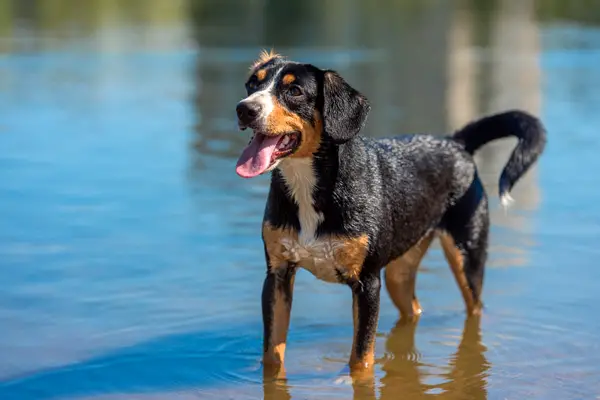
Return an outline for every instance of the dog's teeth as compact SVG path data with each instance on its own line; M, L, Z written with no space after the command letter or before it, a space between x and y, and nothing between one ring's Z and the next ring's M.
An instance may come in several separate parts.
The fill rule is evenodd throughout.
M282 145L287 145L289 142L289 136L285 136L282 141Z

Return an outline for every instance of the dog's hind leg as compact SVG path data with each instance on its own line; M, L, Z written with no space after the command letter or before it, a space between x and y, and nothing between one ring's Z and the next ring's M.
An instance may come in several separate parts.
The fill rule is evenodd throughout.
M431 243L433 237L433 233L429 233L424 237L404 254L387 265L385 269L385 279L386 287L392 301L399 310L401 314L402 319L412 319L421 314L421 307L417 299L415 290L417 270L420 263Z
M487 198L482 196L474 207L467 213L462 210L456 213L452 211L444 226L444 231L440 236L441 243L447 260L452 270L464 300L468 316L480 314L482 306L481 297L488 244L489 220Z

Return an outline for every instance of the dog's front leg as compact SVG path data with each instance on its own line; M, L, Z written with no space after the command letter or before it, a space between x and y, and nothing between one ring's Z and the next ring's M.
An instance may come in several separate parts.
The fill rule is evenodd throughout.
M286 263L286 265L275 268L269 268L264 283L262 293L262 309L264 330L263 349L263 365L267 374L272 374L281 375L283 368L287 336L291 312L294 280L296 268L292 265Z
M351 355L349 365L352 373L372 370L374 363L375 339L378 322L381 282L379 271L362 275L359 283L352 285L353 297L353 311L354 335Z

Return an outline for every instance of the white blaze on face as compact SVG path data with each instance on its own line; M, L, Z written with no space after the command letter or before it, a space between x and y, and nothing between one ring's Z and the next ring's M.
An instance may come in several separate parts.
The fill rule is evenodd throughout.
M242 102L255 103L261 105L261 110L260 114L257 118L260 125L264 126L268 117L274 109L273 96L275 84L276 84L282 71L283 67L280 67L273 75L267 87L261 90L255 92L245 98Z

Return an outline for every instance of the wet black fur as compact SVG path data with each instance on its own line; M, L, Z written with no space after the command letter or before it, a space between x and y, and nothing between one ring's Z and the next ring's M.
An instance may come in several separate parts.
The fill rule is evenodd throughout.
M488 199L478 175L472 156L476 150L490 141L509 136L517 137L519 141L503 171L499 182L501 195L506 194L542 153L546 140L545 130L538 119L522 111L514 110L492 115L473 122L451 136L441 137L426 135L403 136L378 140L358 135L366 120L370 107L367 99L332 71L325 71L310 65L293 63L277 58L264 67L274 71L283 66L282 75L292 71L297 78L296 84L303 90L303 97L290 98L283 87L275 92L278 100L291 111L312 122L316 109L322 114L324 127L323 141L313 160L317 183L313 196L314 208L324 214L324 221L318 226L317 235L344 234L350 237L367 234L369 239L369 250L358 282L342 282L350 285L357 302L360 320L357 346L360 355L373 336L377 320L381 282L380 273L384 266L407 251L431 230L443 230L451 235L464 256L466 276L474 297L479 300L487 254L489 224ZM274 227L291 227L299 231L298 207L290 196L281 173L274 169L264 219ZM263 294L263 305L271 299L278 281L288 282L288 277L275 279L269 271ZM271 324L271 316L266 306L265 323ZM286 296L291 301L291 293L285 288ZM250 85L249 94L256 88Z

